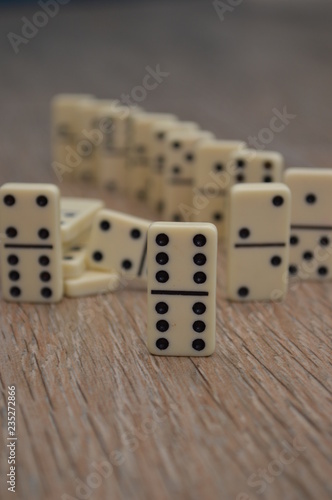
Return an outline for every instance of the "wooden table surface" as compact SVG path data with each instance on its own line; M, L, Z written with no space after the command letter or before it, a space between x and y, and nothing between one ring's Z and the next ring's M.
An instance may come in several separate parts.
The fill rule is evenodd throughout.
M220 251L218 275L217 348L212 358L167 358L150 356L146 348L146 292L133 290L77 300L64 299L60 304L50 306L0 303L1 340L0 359L1 401L0 499L15 498L7 489L7 385L17 386L17 498L30 500L77 499L163 499L280 500L332 498L331 360L332 342L332 283L293 285L284 304L231 304L224 297L225 262ZM184 119L195 120L221 138L248 140L251 135L269 139L263 147L283 152L288 166L331 166L332 3L314 0L225 2L229 6L222 22L211 2L118 3L98 6L61 5L60 12L14 53L6 34L21 33L23 15L30 20L40 7L0 10L1 49L0 138L1 183L9 181L58 182L50 166L49 129L49 100L57 92L91 92L101 97L115 97L136 92L135 87L142 84L147 65L170 74L139 103L147 109L172 112ZM144 206L84 185L67 186L64 182L59 184L63 194L104 197L107 206L154 219L155 215ZM276 112L285 110L293 116L278 133L264 132Z

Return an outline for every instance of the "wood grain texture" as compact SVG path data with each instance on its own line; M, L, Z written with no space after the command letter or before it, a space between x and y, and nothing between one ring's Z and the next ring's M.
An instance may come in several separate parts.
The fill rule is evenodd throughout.
M64 299L59 305L43 306L0 303L1 340L0 359L1 401L0 499L14 498L6 490L6 387L13 384L17 386L18 422L18 449L17 499L70 499L166 499L279 500L328 499L332 496L331 362L332 340L332 284L293 285L285 304L231 304L224 299L225 261L220 251L218 273L217 352L209 359L152 358L146 350L146 292L130 290L78 300ZM265 147L283 152L289 166L331 166L331 6L327 1L297 1L243 2L220 21L211 2L128 3L109 6L62 6L59 14L15 55L7 39L7 32L20 33L22 15L31 18L37 9L2 10L0 15L1 45L0 143L1 183L9 181L57 182L50 166L48 109L50 97L59 92L92 92L101 97L118 97L141 84L147 66L159 66L170 75L140 103L148 109L172 112L184 119L195 120L219 137L244 140L268 126L274 110L284 108L297 117ZM70 186L61 183L62 194L105 198L107 206L154 219L146 207L80 184ZM287 446L293 446L293 456L284 452Z

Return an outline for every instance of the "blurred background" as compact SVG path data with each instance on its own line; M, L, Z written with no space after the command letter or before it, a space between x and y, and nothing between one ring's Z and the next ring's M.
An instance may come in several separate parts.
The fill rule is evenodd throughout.
M282 151L288 166L331 166L331 96L332 4L323 0L239 0L199 1L191 0L86 2L71 0L22 1L0 1L0 66L1 82L0 105L0 164L11 165L11 180L27 180L33 171L39 181L56 180L50 166L49 128L49 102L54 94L62 92L88 92L106 98L130 99L147 109L174 113L182 119L194 120L220 138L246 140L260 136L265 141L264 148ZM276 111L292 116L277 133L267 133ZM157 72L155 88L145 89L144 79L148 72Z

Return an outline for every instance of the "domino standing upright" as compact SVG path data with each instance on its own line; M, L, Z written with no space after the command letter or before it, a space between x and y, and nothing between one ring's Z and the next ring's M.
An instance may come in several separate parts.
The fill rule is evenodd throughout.
M207 131L193 130L179 130L169 134L167 138L166 160L164 172L164 194L163 219L176 222L183 221L189 222L193 211L194 179L194 165L196 150L197 146L205 140L210 140L214 138L213 134Z
M215 347L216 309L216 274L217 252L217 231L214 225L207 223L188 223L156 222L151 225L148 232L148 350L153 354L175 356L207 356L213 354Z
M256 184L234 186L231 191L229 201L229 228L227 274L227 297L232 300L246 301L261 300L281 300L287 292L288 278L289 243L291 197L290 189L285 185L279 183L267 184Z
M57 186L46 184L30 184L10 183L3 185L0 189L1 208L0 213L1 255L1 270L2 292L4 300L19 302L39 302L43 303L59 301L63 297L62 254L60 228L60 194Z
M199 126L194 122L179 122L174 120L170 121L163 120L154 123L151 128L150 135L150 157L148 187L147 193L149 206L158 213L162 213L164 204L163 187L164 170L166 161L167 149L167 137L169 133L182 130L198 130Z
M291 168L286 171L284 179L292 193L291 235L290 242L290 262L289 271L291 276L304 280L323 280L332 279L332 212L331 208L332 190L332 169L317 169Z
M93 100L95 98L91 95L81 94L59 94L54 97L51 103L52 144L52 153L53 161L52 165L55 172L60 180L68 180L73 178L77 164L77 153L76 149L78 126L78 120L77 116L80 103Z
M232 154L233 168L233 184L242 183L257 183L261 182L266 183L283 181L284 165L284 161L283 157L280 153L272 151L265 151L250 149L239 149Z
M100 105L100 101L96 100L85 100L79 103L77 110L77 142L76 146L77 154L77 166L75 169L75 178L85 181L96 182L97 178L97 149L101 143L103 134L99 129L99 125L97 116Z
M193 203L193 220L198 222L201 221L214 223L218 229L218 233L220 238L224 237L225 228L226 194L233 177L229 171L231 156L234 152L239 151L245 147L245 143L238 141L230 141L214 140L212 141L206 141L197 147L196 158L194 165L194 179L195 191L198 199L197 204Z
M115 104L109 105L101 105L98 114L99 127L103 135L102 141L97 150L97 181L100 186L112 191L125 192L126 186L126 168L128 141L128 122L130 113L129 109Z
M147 190L149 170L150 156L149 150L150 146L150 132L152 124L157 120L159 121L163 120L168 121L177 119L173 114L151 113L141 112L132 114L129 119L129 146L127 162L127 185L126 189L128 194L134 198L142 199L146 199L147 195Z
M98 212L95 217L88 246L88 267L93 270L106 271L114 271L124 276L128 280L133 280L137 278L146 281L147 269L146 257L147 233L148 228L151 222L146 220L118 212L104 209Z

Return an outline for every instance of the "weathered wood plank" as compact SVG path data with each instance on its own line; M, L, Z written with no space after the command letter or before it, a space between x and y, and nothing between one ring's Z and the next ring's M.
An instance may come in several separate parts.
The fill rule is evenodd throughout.
M54 306L18 305L0 302L1 345L0 356L0 414L2 430L0 444L1 498L12 498L6 494L6 386L16 384L18 409L18 498L60 499L65 493L75 498L107 499L111 498L160 499L179 498L299 500L331 498L332 397L331 353L332 349L331 284L295 285L284 304L229 304L224 297L225 259L220 251L218 273L217 353L210 359L180 359L151 357L146 350L146 293L127 289L111 295L75 300L66 299ZM53 94L63 91L91 91L100 96L120 96L141 84L147 65L160 67L170 75L142 103L147 109L173 112L185 119L194 119L223 138L247 139L268 125L275 109L297 115L266 147L283 152L289 165L331 166L331 125L329 104L331 83L331 6L322 2L260 2L242 3L220 21L210 2L170 2L75 8L68 5L15 56L8 42L1 50L2 74L0 132L1 181L57 181L50 167L49 146L48 103ZM104 198L109 207L151 218L155 217L145 207L87 186L59 184L63 194ZM1 11L0 32L19 31L23 14L30 18L36 9Z

